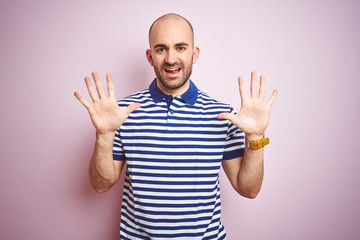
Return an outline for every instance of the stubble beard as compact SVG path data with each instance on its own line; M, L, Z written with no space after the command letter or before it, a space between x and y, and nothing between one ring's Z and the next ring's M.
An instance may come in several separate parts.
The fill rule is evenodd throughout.
M167 66L172 66L177 64L169 65L171 64L164 64L164 66L160 71L158 67L154 67L155 73L157 78L163 86L167 88L168 89L174 90L178 89L182 87L186 84L190 77L192 73L192 65L191 63L186 67L185 68L183 64L181 64L181 71L183 71L183 75L181 79L179 79L175 84L171 84L169 83L174 81L172 80L166 80L166 78L163 73L163 69Z

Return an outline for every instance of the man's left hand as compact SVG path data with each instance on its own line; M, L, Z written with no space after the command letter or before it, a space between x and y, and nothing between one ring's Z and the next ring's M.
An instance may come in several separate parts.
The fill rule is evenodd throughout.
M241 100L241 106L240 110L237 114L227 113L220 113L218 116L219 119L225 119L229 120L236 126L245 133L247 139L251 141L254 140L258 140L264 137L264 134L269 122L270 116L271 108L276 98L278 92L275 89L267 102L265 100L265 77L260 75L260 86L258 92L257 79L257 74L254 70L251 74L251 79L250 90L251 98L248 97L245 89L245 85L242 77L238 78L239 85L239 89Z

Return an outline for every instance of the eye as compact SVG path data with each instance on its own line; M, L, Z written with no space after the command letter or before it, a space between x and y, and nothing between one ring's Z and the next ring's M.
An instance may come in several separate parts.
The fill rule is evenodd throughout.
M157 51L155 52L161 53L166 51L166 49L164 48L159 48L155 50Z
M178 51L184 51L185 49L185 47L178 47Z

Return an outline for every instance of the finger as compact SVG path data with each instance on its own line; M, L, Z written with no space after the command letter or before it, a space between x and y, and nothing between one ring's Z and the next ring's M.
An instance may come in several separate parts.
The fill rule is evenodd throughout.
M252 71L254 72L251 72L251 81L250 88L251 98L256 98L257 96L257 75L256 71Z
M74 92L75 97L81 102L83 106L85 106L88 110L91 105L91 104L86 101L78 92Z
M278 93L278 90L275 89L272 94L270 98L269 99L268 103L269 103L271 107L275 101L276 98Z
M130 115L130 113L131 113L137 109L141 107L140 103L133 103L131 104L125 109L127 114Z
M94 102L98 100L98 97L95 91L95 90L92 85L89 77L85 77L85 82L90 96L93 101Z
M110 73L109 72L106 76L107 82L108 95L111 99L112 98L116 99L115 94L115 90L114 85L112 79L112 77Z
M226 112L218 114L217 118L220 119L226 119L230 121L232 121L234 119L235 115L231 113Z
M103 87L99 77L97 73L98 72L93 71L92 74L92 76L94 80L97 91L100 99L104 98L105 96L104 88Z
M240 77L242 76L238 77L239 91L241 99L242 103L243 101L243 100L247 98L247 92L246 94L245 84L242 77Z
M265 91L266 85L265 76L262 76L261 74L260 79L259 95L259 99L264 100L265 96Z

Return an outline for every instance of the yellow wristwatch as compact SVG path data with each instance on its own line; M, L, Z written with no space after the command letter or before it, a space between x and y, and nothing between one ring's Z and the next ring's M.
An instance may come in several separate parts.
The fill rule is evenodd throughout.
M265 137L259 140L253 141L249 141L249 140L245 138L245 145L249 148L254 150L259 149L269 144L269 138L265 138Z

